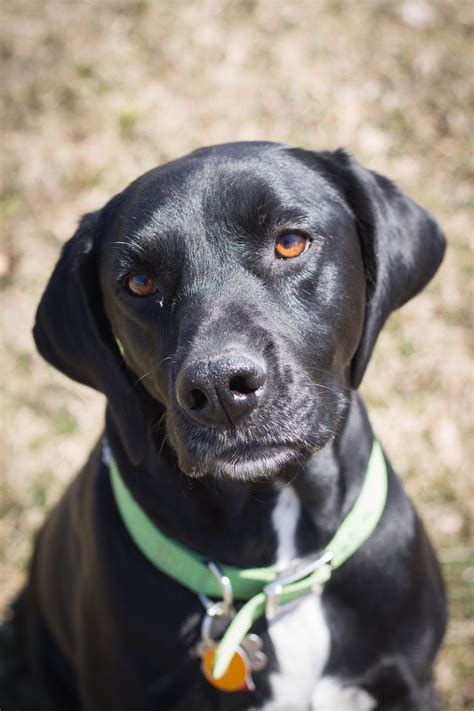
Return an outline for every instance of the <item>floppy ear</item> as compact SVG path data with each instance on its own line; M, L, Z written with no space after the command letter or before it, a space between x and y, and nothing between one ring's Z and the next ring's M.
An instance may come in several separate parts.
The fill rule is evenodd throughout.
M423 289L435 274L444 256L445 240L440 228L428 212L413 202L397 187L386 178L364 168L342 149L331 154L338 166L337 177L346 199L352 209L357 223L366 273L367 285L367 301L363 333L357 350L352 362L351 385L357 389L361 381L379 333L390 313L410 299Z
M101 211L84 215L75 234L65 245L38 307L33 333L37 348L43 357L59 370L74 380L98 390L106 395L112 415L130 459L137 465L142 457L146 427L138 391L115 342L112 331L104 310L98 275L98 247L102 218Z

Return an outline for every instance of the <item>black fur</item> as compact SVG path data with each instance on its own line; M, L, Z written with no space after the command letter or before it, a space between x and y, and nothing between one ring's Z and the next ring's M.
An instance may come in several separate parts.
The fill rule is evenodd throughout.
M241 567L272 565L278 541L270 519L281 486L290 481L302 504L296 542L300 555L318 551L327 543L354 502L365 472L374 435L357 391L380 330L390 312L418 293L432 277L444 256L444 239L434 220L389 181L363 168L344 151L314 153L271 143L238 143L204 149L143 175L98 212L85 216L73 238L67 243L39 306L34 333L38 349L47 360L67 375L104 393L107 399L106 434L122 474L134 496L163 531L212 559ZM201 675L195 649L203 610L197 596L153 568L133 545L116 511L100 441L88 462L50 516L38 539L28 584L16 604L16 646L25 650L25 662L47 709L199 710L264 708L271 696L270 672L279 669L263 620L258 625L271 664L255 676L256 692L225 695L211 687ZM389 496L383 518L369 541L331 578L322 595L332 649L324 673L368 690L381 710L433 709L432 664L445 629L445 601L438 565L421 524L397 477L389 467ZM273 246L279 235L295 232L309 237L310 248L296 259L276 260ZM156 280L157 292L142 299L130 294L123 285L132 272L148 273ZM233 398L227 409L218 396L232 375L241 379ZM14 693L11 673L4 711L29 705ZM254 363L264 384L258 391L250 386ZM178 401L176 384L186 373L187 392ZM196 401L213 408L212 422L200 414ZM295 688L295 711L310 708Z

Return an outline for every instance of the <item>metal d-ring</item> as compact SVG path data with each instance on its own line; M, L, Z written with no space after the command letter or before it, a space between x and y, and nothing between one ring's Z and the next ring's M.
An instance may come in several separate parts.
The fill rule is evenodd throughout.
M233 592L230 580L213 561L208 563L208 567L217 579L221 589L222 596L222 600L217 602L209 599L204 593L199 593L199 598L209 616L213 616L223 614L233 614Z
M216 578L221 588L222 600L225 613L229 613L233 606L233 592L231 582L228 576L224 574L218 566L214 562L210 561L207 565Z
M203 593L199 594L199 598L206 610L201 626L201 640L204 645L212 644L215 640L221 636L236 613L233 607L233 593L230 579L225 575L215 563L209 561L208 566L218 581L221 589L222 600L215 601L211 600Z

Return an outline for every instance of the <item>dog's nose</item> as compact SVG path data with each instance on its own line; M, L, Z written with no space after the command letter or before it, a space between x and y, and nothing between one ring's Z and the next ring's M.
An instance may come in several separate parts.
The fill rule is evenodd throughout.
M232 351L205 358L199 359L185 366L179 373L176 380L176 396L179 404L189 416L201 424L232 424L255 409L263 392L266 380L266 370L264 362L237 351Z

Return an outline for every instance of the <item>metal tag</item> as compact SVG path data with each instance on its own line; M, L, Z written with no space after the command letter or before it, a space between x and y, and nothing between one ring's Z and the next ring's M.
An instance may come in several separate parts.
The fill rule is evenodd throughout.
M246 636L234 654L224 675L218 679L212 677L212 668L216 652L219 646L218 642L212 643L204 643L201 647L201 653L202 659L201 668L204 675L211 684L220 690L229 692L244 691L253 691L255 687L251 672L259 672L267 666L267 657L262 651L263 642L259 636L253 633Z
M252 672L257 672L262 670L266 667L268 662L267 657L262 651L263 645L262 639L256 633L251 633L245 637L241 644L241 648L246 652Z
M215 687L225 692L252 691L256 688L251 675L251 665L248 656L242 647L239 647L233 656L225 672L221 677L217 679L212 676L212 668L218 644L209 647L205 652L202 659L201 669L207 680Z
M208 563L209 567L218 580L221 587L223 599L217 602L213 602L201 594L200 598L206 610L201 626L201 639L197 646L197 652L202 659L201 664L201 669L206 679L215 687L225 692L252 691L256 688L251 675L251 671L259 671L267 665L267 657L262 651L263 642L257 634L250 634L246 636L232 657L224 674L217 680L212 674L213 664L220 640L229 626L235 614L232 590L229 580L214 563Z

